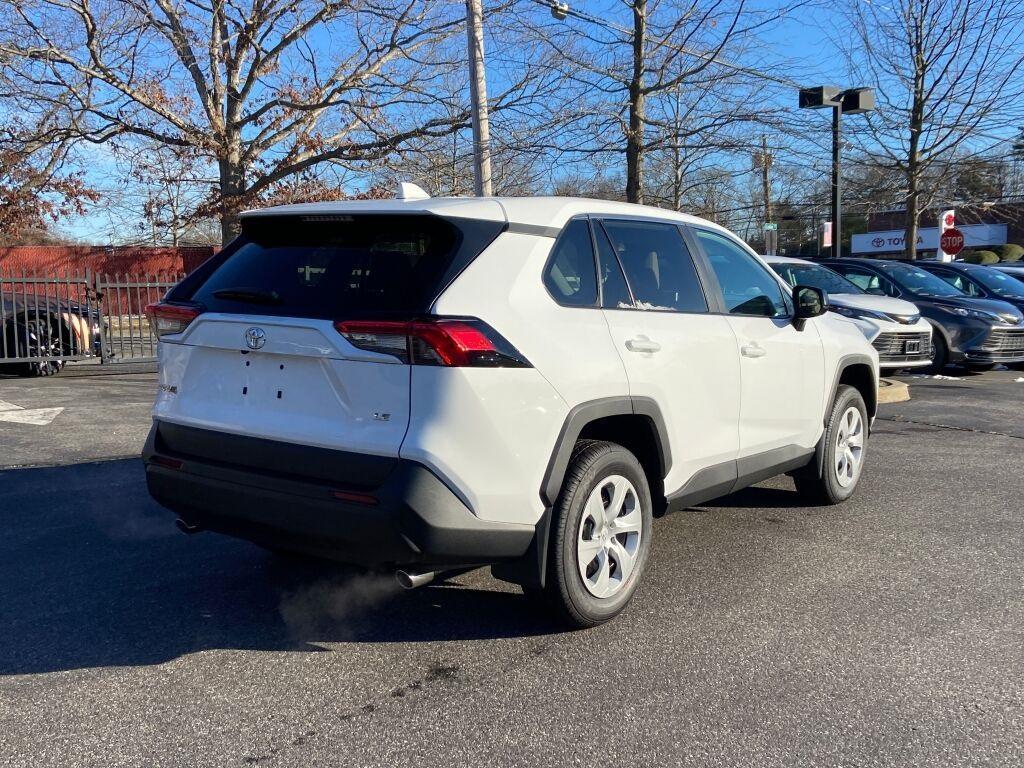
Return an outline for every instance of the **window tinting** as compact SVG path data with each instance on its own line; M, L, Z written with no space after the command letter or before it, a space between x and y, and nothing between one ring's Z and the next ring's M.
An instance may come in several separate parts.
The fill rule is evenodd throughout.
M997 296L1003 298L1024 299L1024 282L1009 275L988 267L970 267L969 272L971 278L984 286Z
M903 264L882 264L878 268L888 275L892 281L911 292L925 297L950 297L963 296L963 293L931 273L914 266Z
M597 288L594 257L589 225L586 219L577 219L569 222L556 241L544 277L545 286L559 304L574 306L595 306L597 302Z
M594 221L594 234L597 246L602 293L602 307L609 309L629 309L634 307L621 267L609 240L600 223Z
M959 274L955 273L937 272L936 274L939 278L963 293L973 297L978 297L982 295L981 291L976 285Z
M693 312L707 312L707 304L696 270L677 225L650 222L615 220L603 221L607 234L623 268L637 306L642 309Z
M727 311L733 314L775 317L788 315L788 310L780 284L760 263L738 245L723 235L699 228L695 231L714 271L723 294Z
M175 288L167 298L201 302L208 311L331 319L384 314L424 312L452 278L500 232L500 223L470 221L457 225L434 215L362 215L313 221L302 217L269 217L244 220L242 234L222 252Z
M858 286L830 269L819 265L777 262L770 264L771 268L781 276L790 286L803 285L818 288L828 293L843 294L858 294L863 292Z

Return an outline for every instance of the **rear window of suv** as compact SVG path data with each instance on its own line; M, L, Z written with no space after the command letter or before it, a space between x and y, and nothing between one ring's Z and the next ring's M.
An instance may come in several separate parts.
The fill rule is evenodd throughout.
M432 215L363 214L319 216L271 216L243 219L242 234L223 251L183 281L167 298L172 301L196 301L212 312L301 317L335 320L361 316L425 313L439 294L504 228L501 222L447 219Z

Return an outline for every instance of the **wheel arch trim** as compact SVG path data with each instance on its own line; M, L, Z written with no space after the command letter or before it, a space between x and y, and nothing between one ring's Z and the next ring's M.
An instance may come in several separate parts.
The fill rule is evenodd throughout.
M639 416L648 418L652 424L662 477L666 475L671 467L671 452L667 428L659 406L653 399L645 397L615 396L581 403L570 410L564 421L550 456L540 490L541 499L548 509L553 506L559 494L575 444L586 426L601 419L614 416Z

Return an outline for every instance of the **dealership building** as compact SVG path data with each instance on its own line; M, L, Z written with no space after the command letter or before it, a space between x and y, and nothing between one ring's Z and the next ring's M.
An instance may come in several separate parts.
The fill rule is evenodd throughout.
M939 237L938 218L943 210L955 210L957 228L964 234L965 249L991 249L1002 244L1013 243L1024 245L1024 202L995 203L988 206L962 206L950 205L928 210L921 215L918 239L918 252L926 254L937 250ZM855 256L874 257L901 257L904 251L905 210L890 210L870 214L868 218L868 232L850 235L851 253Z

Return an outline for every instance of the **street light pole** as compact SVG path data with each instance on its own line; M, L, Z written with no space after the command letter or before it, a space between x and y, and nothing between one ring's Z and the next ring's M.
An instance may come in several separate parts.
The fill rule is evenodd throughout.
M476 196L492 196L492 188L486 78L484 60L484 49L481 0L466 0L466 21L470 78L474 166L474 191Z
M835 86L818 86L799 90L799 108L819 109L830 106L833 110L832 131L831 215L832 230L831 257L841 256L841 146L841 120L843 113L850 114L864 113L874 109L875 103L873 90L866 88L852 88L844 91Z
M841 98L833 107L832 130L832 166L831 189L832 247L831 255L835 258L842 256L841 222L841 120L843 109Z

